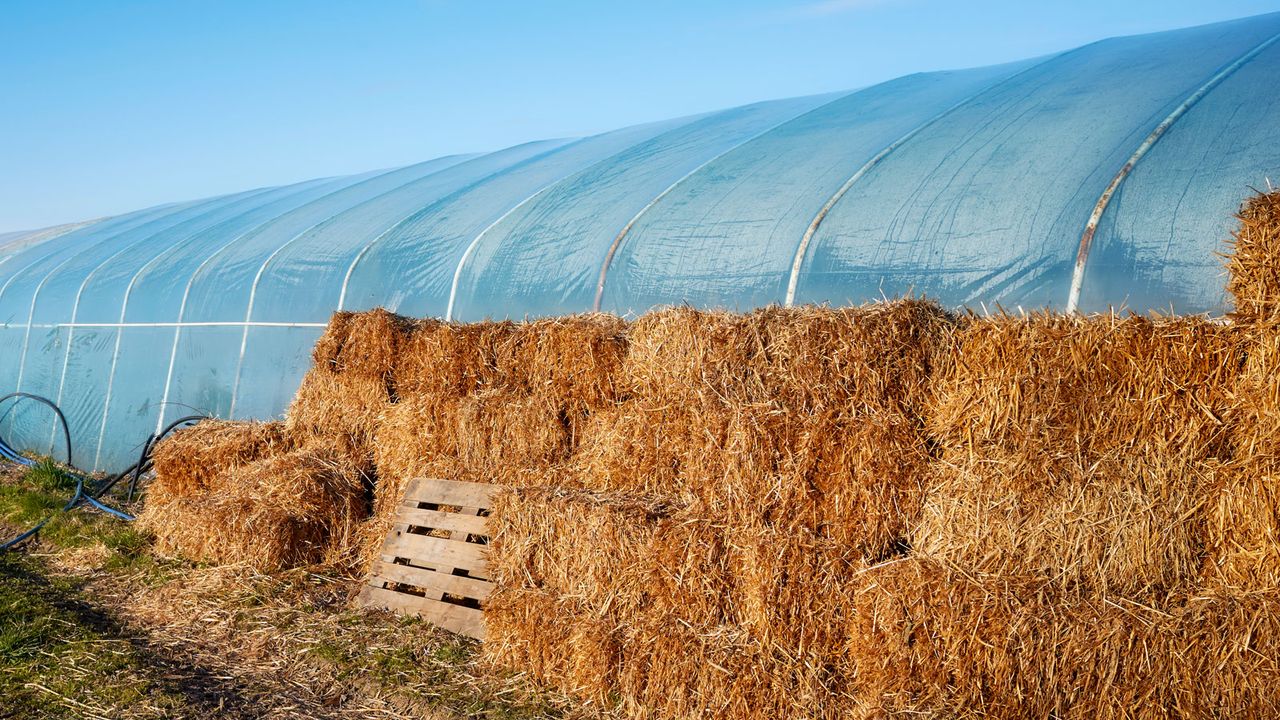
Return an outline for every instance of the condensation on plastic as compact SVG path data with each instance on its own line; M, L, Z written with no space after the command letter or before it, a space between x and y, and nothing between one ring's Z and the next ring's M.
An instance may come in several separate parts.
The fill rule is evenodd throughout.
M913 290L954 306L1063 307L1084 225L1109 183L1163 120L1177 119L1127 175L1102 216L1083 275L1082 310L1112 307L1221 313L1226 309L1221 259L1238 204L1280 172L1280 44L1258 49L1280 32L1280 13L1186 30L1104 41L1051 57L997 67L909 76L855 92L770 102L573 139L532 143L483 155L446 157L413 166L164 206L79 225L0 235L0 367L0 389L33 391L60 399L72 427L77 465L111 470L131 463L143 439L167 419L194 411L246 417L279 416L309 364L309 350L333 310L384 306L413 316L520 317L590 310L603 276L602 308L624 314L675 303L740 308L785 300L792 279L798 302L856 303ZM21 447L49 451L55 428L47 411L26 404L0 408L0 432ZM1205 90L1188 111L1170 114Z

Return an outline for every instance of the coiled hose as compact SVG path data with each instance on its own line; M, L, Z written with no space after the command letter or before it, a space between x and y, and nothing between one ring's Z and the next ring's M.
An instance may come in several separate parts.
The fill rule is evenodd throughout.
M100 498L125 478L129 478L127 502L132 502L139 480L152 466L151 453L159 441L181 426L209 419L204 415L189 415L174 421L157 433L150 435L143 444L138 461L121 472L106 477L93 489L86 491L87 478L77 472L62 471L77 482L71 497L63 507L46 517L30 529L0 545L0 551L8 550L37 535L40 530L55 517L85 504L110 515L126 521L134 520L133 516L103 503ZM72 468L72 444L68 424L64 415L55 403L48 399L31 393L17 392L0 397L0 403L12 400L28 399L46 405L53 410L62 428L67 466ZM22 456L0 437L0 457L25 466L35 466L35 462Z

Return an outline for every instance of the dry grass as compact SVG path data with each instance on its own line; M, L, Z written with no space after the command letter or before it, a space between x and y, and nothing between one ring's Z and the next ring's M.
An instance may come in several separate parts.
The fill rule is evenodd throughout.
M929 423L942 448L927 508L913 541L918 551L975 574L1049 577L1064 586L1088 592L1150 598L1196 585L1207 535L1206 512L1224 478L1224 465L1231 459L1230 429L1225 420L1245 348L1231 328L1193 319L1153 321L1136 317L1095 316L1085 319L1038 314L1027 318L996 317L970 323L962 334L952 370L943 378Z

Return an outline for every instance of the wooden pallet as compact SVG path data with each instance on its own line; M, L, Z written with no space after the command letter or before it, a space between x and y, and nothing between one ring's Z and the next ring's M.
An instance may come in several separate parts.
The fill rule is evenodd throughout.
M361 604L418 616L449 631L479 639L484 637L483 604L494 586L489 579L486 553L489 536L486 519L497 486L437 479L419 479L411 482L368 582L359 595Z

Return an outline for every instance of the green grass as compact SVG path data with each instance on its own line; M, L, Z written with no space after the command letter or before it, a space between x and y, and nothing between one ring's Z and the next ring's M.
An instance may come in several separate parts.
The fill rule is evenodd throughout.
M48 577L39 561L19 553L0 553L0 718L131 717L134 705L144 705L150 710L177 711L185 707L184 697L152 679L152 664L115 626L112 620L94 609L84 598L76 581L63 577Z
M101 537L104 529L117 522L98 512L82 508L66 513L60 512L75 493L77 481L53 462L46 459L23 472L16 478L0 484L0 517L7 525L25 530L51 515L55 517L39 532L41 540L63 548L79 547L95 541Z

